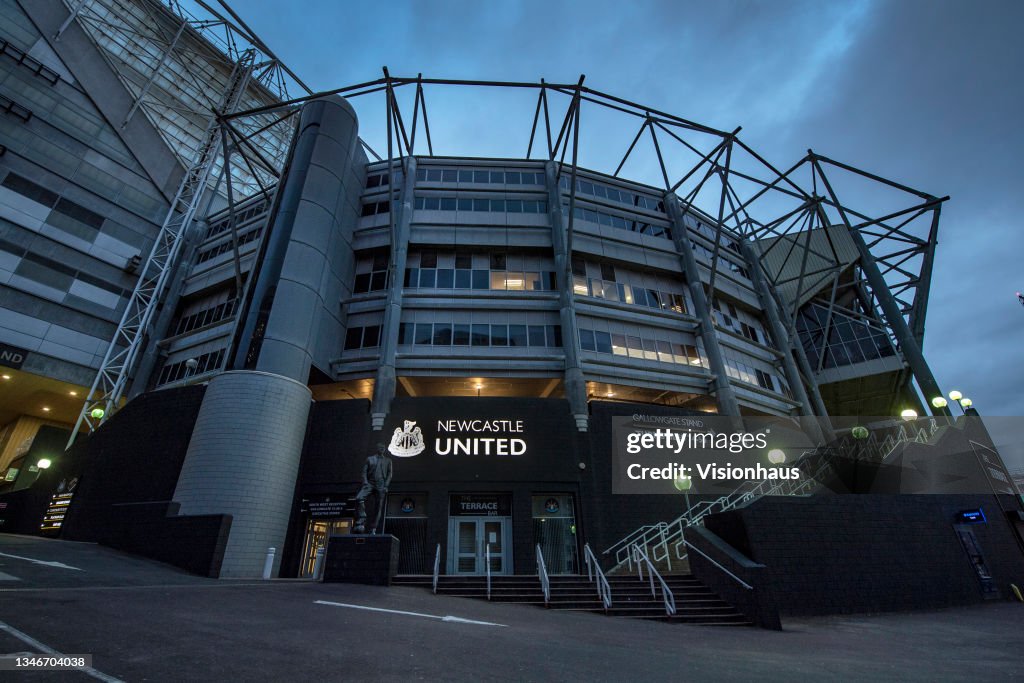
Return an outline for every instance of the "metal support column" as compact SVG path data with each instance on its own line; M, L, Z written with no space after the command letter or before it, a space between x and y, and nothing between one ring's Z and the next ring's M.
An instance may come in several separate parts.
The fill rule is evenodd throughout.
M68 442L69 448L84 424L93 430L110 417L120 406L138 359L146 344L151 325L160 307L169 279L179 260L184 239L205 196L211 171L222 151L218 116L236 111L250 81L256 52L251 49L245 51L235 65L218 109L212 112L196 158L185 174L148 258L141 270L140 276L101 364Z
M812 418L817 416L826 421L827 416L823 411L819 413L816 405L821 403L820 394L812 405L794 358L796 342L789 335L779 316L776 301L770 289L770 285L762 272L760 262L749 240L740 240L741 252L745 260L760 303L767 317L776 346L782 353L783 368L796 400L800 402L800 411L803 416ZM826 435L816 419L804 420L804 427L817 444L826 441ZM817 393L817 387L812 384L811 391Z
M559 295L559 311L563 340L563 350L565 358L565 393L579 431L586 431L588 427L588 417L586 384L580 364L581 350L575 308L571 271L570 241L561 209L561 194L559 186L559 164L552 160L545 164L556 278Z
M416 177L416 159L407 155L404 160L404 177L399 200L400 212L392 233L394 237L391 246L388 293L381 333L380 360L374 386L371 407L372 430L378 430L382 428L396 390L396 358L403 301L403 281L407 261L410 230L413 214L413 201ZM395 176L395 167L389 168L389 177L393 180ZM394 190L389 190L390 197Z
M671 224L671 233L682 271L687 281L696 314L700 320L700 332L714 377L714 387L719 414L734 418L733 427L738 430L742 429L739 405L727 374L724 360L713 324L698 265L691 247L678 198L674 193L666 192L664 196L664 202Z
M860 255L861 268L881 308L886 322L894 333L901 351L921 389L926 407L934 415L951 415L949 408L937 408L931 405L931 398L944 396L924 357L917 339L906 321L881 272L874 257L859 231L853 228L847 215L819 163L815 160L816 169Z

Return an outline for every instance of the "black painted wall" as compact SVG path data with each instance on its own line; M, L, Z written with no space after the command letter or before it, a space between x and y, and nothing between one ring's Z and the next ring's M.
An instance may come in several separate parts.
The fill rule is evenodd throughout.
M767 497L757 501L748 507L707 517L704 526L752 560L767 566L774 597L783 615L813 615L935 608L980 602L985 599L977 576L954 531L955 516L960 511L982 507L989 523L970 525L980 544L997 589L1006 598L1009 582L1024 586L1024 555L1000 506L1009 509L1017 506L1012 496L974 495L845 495L802 498Z

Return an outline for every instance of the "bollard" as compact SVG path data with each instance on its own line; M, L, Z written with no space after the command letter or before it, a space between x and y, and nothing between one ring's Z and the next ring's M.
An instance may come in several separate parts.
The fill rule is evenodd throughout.
M316 551L312 577L314 581L320 580L322 576L323 567L325 551L324 546L319 546Z
M274 547L269 547L267 553L263 570L263 579L268 580L272 578L273 566L276 552Z

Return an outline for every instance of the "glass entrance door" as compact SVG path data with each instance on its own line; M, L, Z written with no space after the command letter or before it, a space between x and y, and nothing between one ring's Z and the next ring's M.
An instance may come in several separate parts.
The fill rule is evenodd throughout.
M493 517L456 517L450 519L449 540L449 574L478 575L486 573L486 558L489 550L491 575L495 575L511 573L511 560L509 550L511 543L511 526L509 518Z

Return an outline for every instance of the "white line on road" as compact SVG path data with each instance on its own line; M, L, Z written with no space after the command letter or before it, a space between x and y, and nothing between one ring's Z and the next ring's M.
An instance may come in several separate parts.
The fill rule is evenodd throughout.
M443 616L389 609L319 600L315 600L313 604L318 604L332 606L388 613L429 618L451 623L459 623L490 626L507 627L507 625L483 621L472 620L449 615Z
M37 564L59 568L70 569L78 571L84 571L82 569L64 564L60 562L52 561L46 561L33 558L14 555L0 552L0 556L27 561Z
M48 655L59 657L64 655L19 630L3 622L0 622L0 630L6 631L26 644ZM121 679L105 674L91 667L83 667L80 669L76 669L106 683L125 683Z

